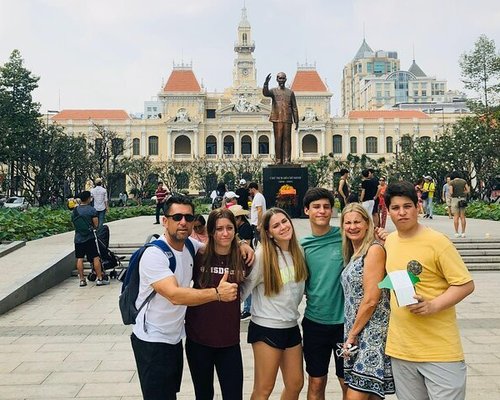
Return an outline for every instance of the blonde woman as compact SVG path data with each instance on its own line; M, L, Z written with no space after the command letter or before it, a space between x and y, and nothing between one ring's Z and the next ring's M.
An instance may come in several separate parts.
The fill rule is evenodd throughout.
M341 226L343 241L343 256L346 264L341 276L345 299L344 345L339 351L344 357L344 367L345 383L348 387L345 400L372 400L382 398L387 394L393 394L395 390L390 360L384 353L388 326L390 309L389 294L387 290L379 290L378 283L384 278L386 254L383 245L375 240L375 234L372 220L365 209L359 203L350 203L343 210L341 217Z
M248 342L252 344L254 356L254 384L251 400L268 399L273 390L279 368L284 382L284 389L281 396L282 400L298 399L304 383L303 370L301 336L297 320L299 316L298 308L303 296L307 271L303 255L297 240L293 225L289 216L283 209L271 208L262 217L261 244L256 253L255 263L249 276L242 284L243 298L252 293L251 320L248 330Z

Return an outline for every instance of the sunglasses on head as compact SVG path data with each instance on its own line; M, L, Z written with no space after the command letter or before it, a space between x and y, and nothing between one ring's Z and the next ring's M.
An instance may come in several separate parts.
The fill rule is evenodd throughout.
M179 222L184 218L186 222L193 222L195 217L194 216L193 214L187 214L175 213L177 214L169 215L165 215L165 217L170 218L172 218L175 222Z

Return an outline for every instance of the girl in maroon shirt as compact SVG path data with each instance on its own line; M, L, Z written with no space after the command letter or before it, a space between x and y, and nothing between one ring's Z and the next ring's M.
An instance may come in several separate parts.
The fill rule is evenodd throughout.
M223 399L234 400L242 399L243 393L243 370L240 343L240 300L239 295L235 301L226 303L216 301L198 306L187 307L185 324L187 337L186 342L186 354L194 386L196 399L212 400L214 396L214 368L217 372ZM209 239L204 255L198 254L195 261L193 272L194 288L216 288L226 273L228 282L239 283L243 281L246 273L246 268L238 247L236 222L233 214L229 209L221 208L212 211L208 217L207 230Z

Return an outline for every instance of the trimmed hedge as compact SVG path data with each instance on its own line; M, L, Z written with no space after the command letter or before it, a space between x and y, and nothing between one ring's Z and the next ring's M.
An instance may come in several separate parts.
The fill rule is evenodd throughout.
M28 241L74 230L71 220L71 211L67 209L52 209L49 207L41 207L39 208L32 208L23 212L14 209L0 208L0 241L8 241L23 240ZM142 206L111 207L106 214L106 222L146 215L155 215L155 205L144 205ZM206 214L210 213L210 204L204 204L196 199L194 201L196 212Z
M470 218L500 221L500 204L496 203L492 204L480 201L470 201L466 209L466 217ZM438 204L434 206L434 213L438 215L447 215L446 209L444 204Z

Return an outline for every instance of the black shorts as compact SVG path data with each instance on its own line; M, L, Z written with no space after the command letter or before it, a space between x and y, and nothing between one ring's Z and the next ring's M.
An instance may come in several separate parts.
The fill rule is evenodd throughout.
M274 348L283 350L294 347L301 343L302 341L299 325L291 328L270 328L261 326L250 321L248 329L248 337L247 342L251 344L261 341Z
M331 358L332 352L334 356L335 362L336 376L343 379L344 375L343 358L336 356L335 351L337 348L337 343L344 343L344 324L327 325L314 322L304 317L302 322L303 334L303 350L307 373L312 377L322 377L327 375Z
M87 255L89 259L93 260L94 258L99 256L99 254L96 247L95 240L96 239L91 239L81 243L75 243L75 255L77 259L83 258Z

